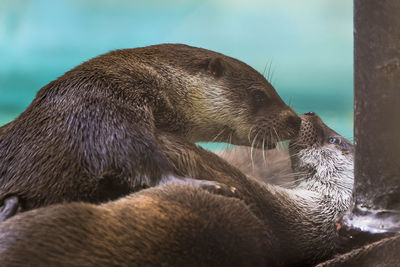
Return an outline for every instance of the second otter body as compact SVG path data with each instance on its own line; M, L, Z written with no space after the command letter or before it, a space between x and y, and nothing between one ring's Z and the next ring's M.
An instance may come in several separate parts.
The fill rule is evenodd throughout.
M331 130L315 115L302 115L303 121L299 138L290 145L294 170L302 173L295 188L290 189L264 184L248 178L214 154L190 144L183 147L184 142L174 138L171 146L166 139L159 142L169 149L164 152L170 157L180 157L173 161L177 172L200 177L213 177L217 180L236 187L242 201L215 195L186 185L166 185L148 189L119 200L98 206L82 203L77 203L53 206L22 213L0 224L0 263L5 266L27 262L52 265L66 264L78 265L85 261L89 265L112 265L118 262L122 265L141 265L146 264L172 266L241 266L245 265L256 266L307 266L328 258L334 251L336 242L334 219L350 206L353 176L353 153L351 143ZM230 170L230 176L223 176Z
M277 259L276 265L296 265L305 266L317 263L332 256L336 248L336 231L334 221L339 214L348 209L351 202L354 175L353 170L353 145L347 140L326 126L315 113L301 115L302 123L299 136L289 145L293 170L296 176L293 188L285 188L262 183L244 176L241 172L216 156L210 153L175 140L166 145L166 154L173 160L177 174L200 178L213 177L218 181L237 188L239 197L252 207L252 211L262 220L273 235L269 236L277 253L268 255Z
M26 212L15 216L0 224L0 265L4 267L17 266L182 266L260 266L265 266L263 240L263 234L252 235L254 231L263 233L262 222L254 216L242 201L211 194L199 188L186 185L166 185L145 190L113 202L100 205L85 203L72 203L64 205L55 205ZM13 227L21 215L25 219L17 228ZM235 220L236 224L230 224L230 220ZM21 239L25 239L25 245L22 245ZM44 246L40 248L42 241ZM45 215L44 210L49 216Z
M173 168L157 140L163 132L182 137L191 142L218 140L230 141L237 144L249 145L255 134L269 136L269 132L276 132L283 139L292 138L299 128L300 120L293 110L284 104L271 85L256 71L242 62L212 51L178 44L166 44L134 49L117 50L90 60L73 69L41 89L29 107L16 119L2 128L0 139L0 202L10 196L17 196L21 199L22 209L26 210L54 203L69 201L79 201L100 202L116 198L143 187L153 186L173 172ZM279 139L266 138L265 143L270 145Z

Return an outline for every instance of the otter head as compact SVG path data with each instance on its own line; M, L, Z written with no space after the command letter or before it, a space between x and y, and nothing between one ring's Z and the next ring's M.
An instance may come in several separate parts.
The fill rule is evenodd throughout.
M202 141L211 141L232 143L236 145L253 146L260 148L273 148L276 142L291 139L296 135L300 127L301 120L294 110L285 104L273 87L260 73L241 61L213 52L212 56L208 55L197 61L193 61L191 76L186 86L190 100L187 109L191 113L189 121L190 129L188 135L190 140L195 142Z
M349 141L331 129L323 123L319 116L312 112L308 112L300 116L302 121L300 131L298 137L290 142L289 149L291 157L293 171L298 175L298 186L311 190L338 198L340 196L346 196L346 201L342 200L342 204L347 206L352 192L354 175L353 170L353 144Z

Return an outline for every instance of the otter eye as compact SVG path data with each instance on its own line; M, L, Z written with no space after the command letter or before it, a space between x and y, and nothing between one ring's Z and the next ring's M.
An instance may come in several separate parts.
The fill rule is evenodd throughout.
M340 145L341 143L341 139L336 137L331 137L328 139L328 143L332 144L336 144Z
M268 99L267 95L263 91L256 89L252 90L251 89L250 93L252 100L255 105L259 106L263 105L267 103Z
M333 144L334 144L342 149L340 150L347 151L352 151L353 149L353 145L348 141L342 137L340 136L332 136L334 137L329 137L328 142L328 143Z

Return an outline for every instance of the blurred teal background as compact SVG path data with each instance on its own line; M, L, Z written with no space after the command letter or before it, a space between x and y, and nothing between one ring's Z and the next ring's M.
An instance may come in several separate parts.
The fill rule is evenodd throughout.
M187 44L211 49L242 60L260 72L271 65L272 83L282 98L300 113L311 111L317 112L327 124L352 141L353 133L353 68L352 1L344 0L212 0L149 0L145 1L111 0L0 0L0 125L13 119L26 108L40 88L80 63L95 56L117 48L130 48L168 42Z

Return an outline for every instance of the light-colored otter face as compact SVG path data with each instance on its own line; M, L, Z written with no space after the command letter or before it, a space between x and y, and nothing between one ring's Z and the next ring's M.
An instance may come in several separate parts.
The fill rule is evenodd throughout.
M270 83L259 73L244 63L228 57L210 59L204 71L200 71L191 76L190 82L187 86L190 100L190 109L194 115L189 119L192 126L189 135L192 141L211 141L231 143L237 145L253 146L260 148L273 148L276 142L290 139L296 136L300 126L300 118L291 108L284 103Z
M301 115L302 123L298 137L291 142L289 149L291 155L293 171L298 174L297 186L333 197L338 199L338 205L343 205L343 210L348 207L353 187L354 174L353 171L353 147L352 143L335 132L323 123L319 116L311 112Z

